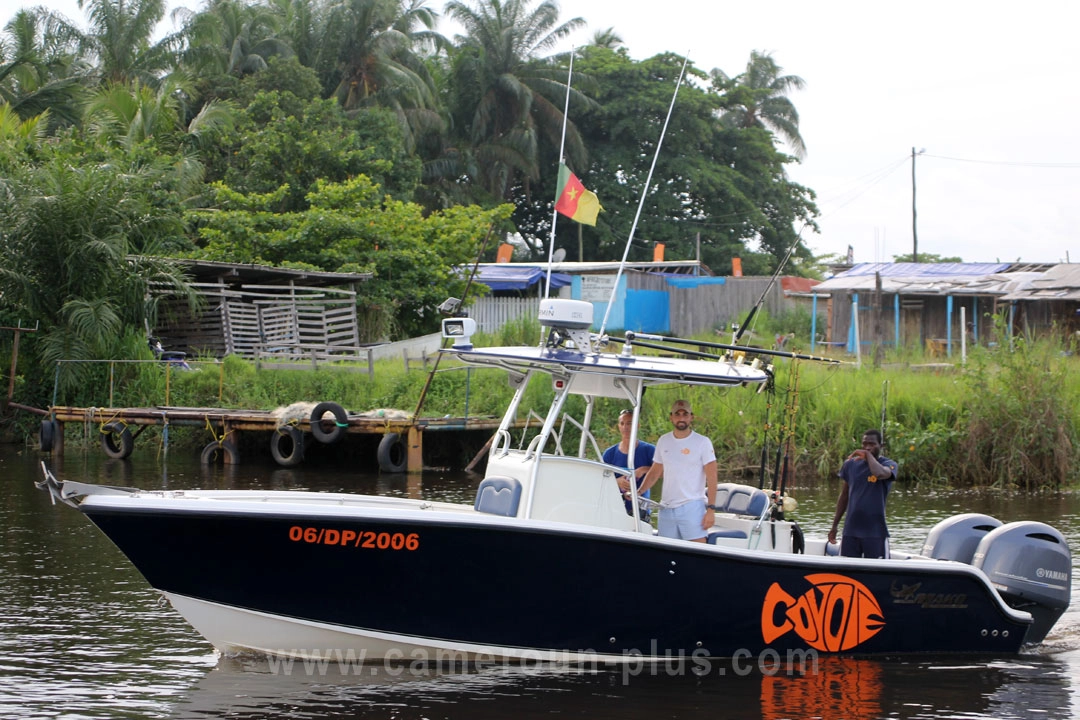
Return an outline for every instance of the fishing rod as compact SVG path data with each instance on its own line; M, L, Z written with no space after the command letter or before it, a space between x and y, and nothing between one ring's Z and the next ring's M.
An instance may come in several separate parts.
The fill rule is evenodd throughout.
M600 327L599 336L603 336L612 308L615 304L615 300L619 285L642 210L650 188L652 178L675 104L679 90L684 79L690 54L686 54L670 105L666 116L647 177L643 187L639 203L616 275L615 282Z
M882 447L885 448L886 437L885 433L886 431L887 409L889 382L888 380L884 380L882 394L881 417L880 425L881 443Z
M770 375L767 388L768 398L766 402L762 450L759 471L759 489L764 490L764 486L768 457L768 446L769 432L771 428L769 421L770 413L773 402L775 398L775 387L773 377Z
M678 338L628 331L625 335L625 339L610 337L609 341L621 343L631 343L637 346L659 349L666 349L638 340L642 338L652 341L712 348L730 351L746 352L777 357L808 360L838 365L847 363L833 358L783 351L760 348ZM690 355L695 354L691 351L679 350L678 352ZM717 357L704 352L705 357Z
M760 307L762 307L766 296L773 286L797 246L801 240L801 234L808 224L804 222L796 236L795 240L788 249L785 255L774 272L756 304L752 307L747 317L737 331L732 341L733 344L737 344L749 326Z

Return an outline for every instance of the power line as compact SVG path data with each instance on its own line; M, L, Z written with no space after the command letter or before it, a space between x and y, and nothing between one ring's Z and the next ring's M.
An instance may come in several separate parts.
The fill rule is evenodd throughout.
M862 186L837 195L832 198L823 199L819 202L821 206L835 202L839 203L827 211L823 209L819 217L823 218L831 215L856 200L896 171L908 163L910 157L906 156L877 171L863 176L863 178L869 178Z
M927 153L922 156L928 158L933 158L958 162L1004 166L1044 168L1067 169L1080 168L1080 163L1055 163L1033 162L1001 161L986 160L941 156Z

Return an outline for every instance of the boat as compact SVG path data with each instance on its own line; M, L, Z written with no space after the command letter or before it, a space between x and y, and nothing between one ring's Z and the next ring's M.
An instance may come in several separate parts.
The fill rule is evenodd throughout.
M1043 639L1069 604L1072 567L1069 547L1060 532L1041 522L1002 523L988 516L965 514L938 523L919 554L894 553L890 559L848 559L783 515L790 502L782 492L734 483L721 484L709 543L660 538L636 510L628 514L615 479L629 469L605 464L589 427L598 402L612 398L633 409L633 437L637 438L643 394L648 387L673 384L712 387L719 393L760 390L772 374L769 358L742 351L686 357L642 353L640 337L628 332L618 343L592 332L592 304L554 297L541 301L542 340L534 347L478 347L471 344L476 322L464 316L443 319L443 334L454 342L442 352L474 367L502 369L515 391L490 449L473 505L343 493L250 490L182 491L118 488L57 479L43 462L42 488L87 516L186 620L223 654L257 652L273 656L353 658L360 661L485 659L621 663L680 658L724 658L813 653L852 655L946 653L1013 654ZM526 390L533 377L548 377L554 397L541 425L514 440ZM583 417L574 419L565 409L569 397L583 398Z

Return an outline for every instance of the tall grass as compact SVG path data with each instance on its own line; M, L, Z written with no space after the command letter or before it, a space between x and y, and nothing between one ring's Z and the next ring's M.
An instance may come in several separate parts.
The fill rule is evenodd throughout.
M868 428L885 428L886 454L899 462L901 480L930 484L986 486L1032 490L1078 485L1080 470L1071 460L1080 427L1080 380L1075 356L1057 340L1016 340L973 350L966 368L918 370L902 362L880 368L826 365L808 361L778 360L773 390L757 393L754 389L666 386L648 389L642 408L642 437L651 441L670 429L668 414L672 401L682 398L692 401L696 429L713 439L722 471L757 478L764 447L767 451L767 483L771 484L778 450L788 456L795 484L832 476ZM196 407L229 407L268 410L295 402L336 401L354 412L387 407L413 411L428 375L418 370L406 372L401 361L376 362L375 377L322 365L318 370L256 370L252 363L231 356L222 363L195 364L199 371L169 371L169 405ZM465 367L445 358L427 390L423 416L500 416L512 393L503 371ZM149 406L165 404L166 371L160 363L114 366L111 382L114 406ZM536 345L541 330L534 320L512 323L494 336L476 336L477 345ZM109 369L104 365L95 370L94 381L58 403L97 408L108 405ZM592 429L602 447L617 441L616 414L627 404L614 399L599 400ZM522 409L545 413L553 394L549 378L540 375L531 381ZM572 397L565 409L580 421L585 403ZM569 431L563 447L577 449L575 433ZM132 340L131 354L150 359ZM882 418L883 394L887 387L887 414Z

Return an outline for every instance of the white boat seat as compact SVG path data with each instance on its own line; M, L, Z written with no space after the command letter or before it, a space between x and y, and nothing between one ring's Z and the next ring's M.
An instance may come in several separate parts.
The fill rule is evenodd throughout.
M509 517L516 517L522 489L520 482L513 478L496 476L486 478L479 484L474 505L474 509L479 512Z
M719 512L726 512L739 515L745 515L759 518L769 504L768 494L763 490L749 486L730 483L725 483L722 488L718 486L716 506ZM721 497L725 500L721 504Z

